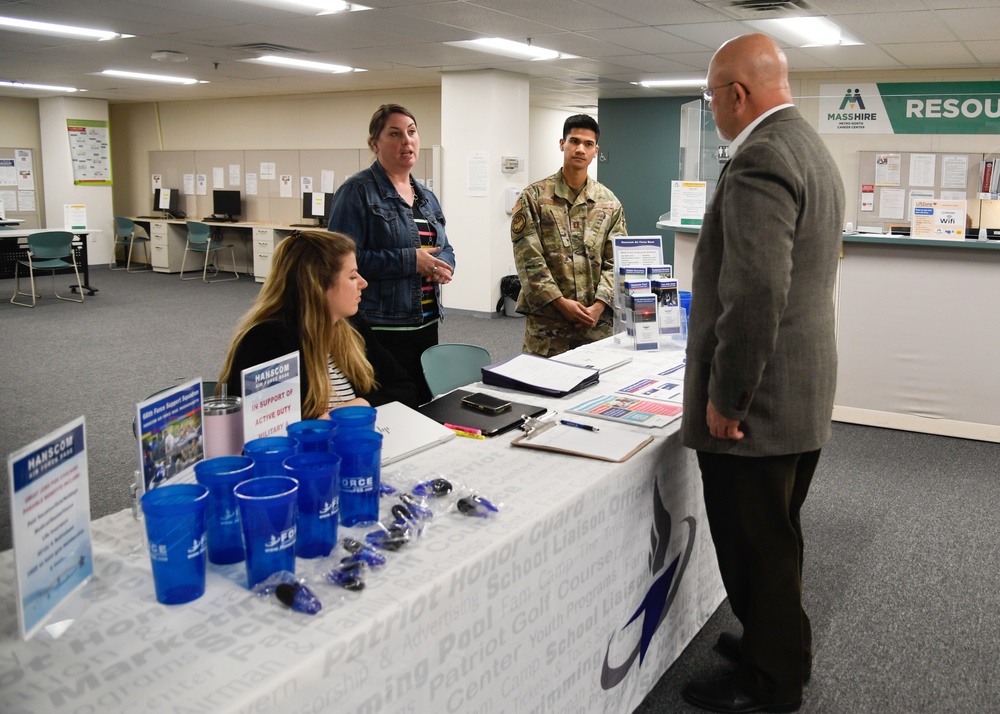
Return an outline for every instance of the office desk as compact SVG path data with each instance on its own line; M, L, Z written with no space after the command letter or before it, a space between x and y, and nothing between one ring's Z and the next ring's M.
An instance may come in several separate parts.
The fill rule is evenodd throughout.
M259 600L246 591L244 565L210 566L206 595L191 604L167 607L155 602L148 557L140 545L139 527L126 511L93 522L96 580L84 596L87 609L61 638L53 641L44 633L28 644L17 640L10 552L0 555L0 672L5 712L308 712L420 714L491 712L630 712L636 707L725 597L706 523L695 454L679 446L677 424L649 432L656 440L622 465L510 447L511 434L484 441L458 438L387 467L383 477L392 483L444 474L463 489L474 488L503 506L500 517L492 522L439 512L422 538L396 554L361 594L347 594L323 583L314 586L325 606L315 618L290 612L272 600ZM636 353L634 362L602 376L605 388L650 374L658 354ZM518 394L520 400L567 408L585 394L555 400ZM297 561L299 576L314 571L317 561ZM476 389L513 397L511 392L475 385Z
M8 229L0 230L0 279L7 278L14 278L17 260L27 260L27 237L36 233L58 230L66 230L59 228L50 229ZM72 292L77 293L81 289L86 290L88 295L93 295L99 290L90 286L87 241L88 235L101 233L101 229L72 230L75 237L73 242L75 258L79 269L83 274L83 285L70 285ZM61 274L66 271L56 271Z
M241 265L231 266L223 264L223 269L229 271L235 268L240 272L253 274L257 282L264 282L270 271L271 256L276 245L295 228L287 225L238 222L199 221L212 227L213 235L225 242L234 238L238 264L240 254L247 260ZM175 273L180 272L187 235L186 223L188 219L166 219L147 217L132 217L133 221L147 229L151 242L151 257L153 270L157 272ZM203 254L196 257L204 260Z

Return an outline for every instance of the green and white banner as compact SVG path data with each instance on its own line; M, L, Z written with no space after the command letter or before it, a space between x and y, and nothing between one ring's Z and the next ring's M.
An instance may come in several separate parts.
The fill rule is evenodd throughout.
M1000 134L1000 82L912 82L904 83L830 84L820 86L819 133L837 134Z

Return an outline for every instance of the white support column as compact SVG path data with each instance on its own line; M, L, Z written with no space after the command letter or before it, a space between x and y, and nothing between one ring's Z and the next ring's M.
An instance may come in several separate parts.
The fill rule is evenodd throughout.
M504 209L504 194L508 187L521 189L531 181L526 165L529 152L529 84L526 76L491 70L443 74L441 100L442 186L436 189L446 217L448 238L455 248L457 265L455 278L444 290L444 307L491 313L498 299L500 278L514 270L509 228L510 217ZM470 159L475 153L488 156L484 178L486 186L485 196L469 196L468 185ZM501 173L501 159L504 155L524 159L524 170L508 174Z
M113 217L112 186L75 186L67 127L67 119L80 119L108 121L108 106L106 100L88 99L72 97L55 97L39 99L39 122L42 150L41 162L45 204L44 227L54 230L64 228L64 204L86 204L88 228L101 230L100 234L89 236L88 264L109 264L113 251L114 232Z

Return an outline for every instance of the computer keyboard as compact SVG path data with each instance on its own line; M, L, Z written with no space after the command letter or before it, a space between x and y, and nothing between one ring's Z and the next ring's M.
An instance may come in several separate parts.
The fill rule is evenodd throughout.
M293 223L288 225L291 227L300 228L312 228L321 229L324 227L319 224L309 224L297 223Z

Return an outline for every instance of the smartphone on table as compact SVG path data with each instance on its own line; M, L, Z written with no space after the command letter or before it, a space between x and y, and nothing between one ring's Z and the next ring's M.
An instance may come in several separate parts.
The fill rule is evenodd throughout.
M509 401L483 393L474 393L467 396L462 399L462 406L471 409L493 415L500 414L512 409Z

